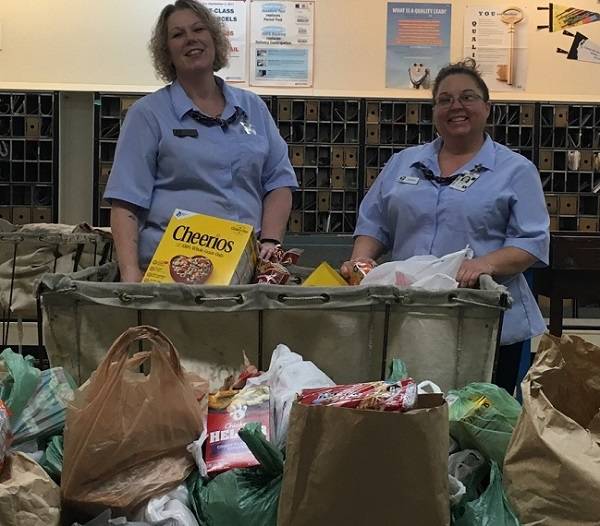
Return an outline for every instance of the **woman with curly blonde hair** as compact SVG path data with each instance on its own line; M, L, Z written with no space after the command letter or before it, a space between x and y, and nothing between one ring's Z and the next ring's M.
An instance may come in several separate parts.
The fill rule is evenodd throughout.
M118 142L114 162L104 197L111 202L111 222L122 281L140 281L173 212L177 208L251 224L260 236L262 256L267 256L282 240L291 207L291 190L297 187L297 180L289 161L287 148L266 106L260 98L251 92L230 86L214 73L227 65L230 46L223 24L210 10L195 0L178 0L162 9L154 29L149 46L157 75L170 84L142 98L129 108Z

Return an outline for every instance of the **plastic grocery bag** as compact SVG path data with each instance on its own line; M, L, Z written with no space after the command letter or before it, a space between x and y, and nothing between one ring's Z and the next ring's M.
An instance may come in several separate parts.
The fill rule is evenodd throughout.
M88 522L82 525L77 522L73 523L72 526L152 526L147 522L143 521L128 521L126 517L122 516L112 518L112 512L109 508ZM171 526L168 522L161 526Z
M267 384L270 389L272 417L271 435L274 443L278 448L283 448L286 440L291 408L297 394L304 389L335 386L334 382L311 361L304 361L301 355L293 352L285 345L279 344L273 353L268 371L257 377L248 379L248 385L258 385Z
M89 514L96 514L108 507L127 513L149 498L168 492L185 480L194 467L194 460L185 448L201 433L203 416L196 394L181 365L178 354L170 340L160 330L147 326L129 328L113 343L106 356L88 382L76 391L75 398L68 408L64 437L64 462L61 485L63 501L73 508ZM151 358L151 369L147 376L139 372L140 359L136 354L128 360L128 346L139 339L151 343L151 352L140 353L144 359Z
M174 490L166 495L153 498L149 501L138 515L138 520L143 521L152 526L160 526L164 525L173 526L199 526L195 516L189 508L189 493L186 485L181 485Z
M26 406L18 418L13 421L14 446L31 440L62 432L64 426L67 403L72 400L76 386L74 379L61 367L41 371L37 386Z
M449 483L449 501L451 506L458 505L466 493L466 489L463 483L459 480L450 474L448 475Z
M458 284L455 280L458 271L465 260L473 257L473 251L468 247L460 251L446 255L440 258L430 255L415 256L403 261L395 261L384 263L376 267L368 273L362 281L360 285L395 285L401 287L407 287L415 285L430 290L446 290L450 288L456 288ZM452 278L450 282L446 277Z
M466 491L466 501L474 500L480 496L482 484L489 474L489 464L483 456L478 451L472 450L464 450L452 453L449 457L448 462L448 466L449 474L464 484Z
M40 464L45 471L56 481L59 482L61 477L63 462L63 456L64 440L62 435L56 435L50 439L42 457Z
M259 424L249 424L238 433L261 464L256 468L234 469L221 474L210 481L205 481L196 475L190 481L193 508L200 522L204 526L238 525L251 526L277 526L277 514L283 469L283 456L263 435Z
M492 462L489 486L478 499L468 502L463 501L463 503L453 509L453 520L452 524L455 526L520 526L519 522L512 511L504 493L502 482L502 476L498 465L494 462Z
M459 390L449 390L447 400L449 405L450 433L459 444L461 449L474 449L482 453L486 459L495 461L498 465L502 465L511 436L521 412L521 407L518 402L503 389L492 384L482 383L472 383Z
M29 360L7 348L0 355L0 399L4 401L6 405L12 414L11 421L12 425L20 416L37 387L39 382L40 370L34 367Z
M15 452L8 455L3 469L0 475L0 525L5 526L58 526L60 519L60 489L50 478L39 465L23 453Z
M407 367L404 361L398 358L394 358L391 363L389 376L386 378L386 382L393 383L404 380L409 378Z

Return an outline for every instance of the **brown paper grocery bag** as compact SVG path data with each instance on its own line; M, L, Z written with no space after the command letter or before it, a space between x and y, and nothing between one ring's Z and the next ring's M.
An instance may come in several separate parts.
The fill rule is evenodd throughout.
M291 413L287 444L287 453L278 516L278 526L331 526L411 524L422 526L443 526L449 524L448 463L449 424L447 406L441 395L420 395L417 408L407 413L392 413L334 407L294 405Z
M523 411L508 448L504 468L504 479L507 495L522 524L526 526L598 526L600 522L600 348L578 337L564 335L560 338L545 335L540 344L535 362L523 383Z
M68 407L65 426L64 463L61 485L63 500L70 508L93 515L108 507L127 513L148 498L165 493L183 481L196 465L185 447L198 438L202 429L202 411L197 394L181 366L178 355L169 339L157 329L145 326L129 329L117 339L90 380L79 389L72 404ZM128 346L136 340L145 340L151 344L151 350L128 358ZM140 361L151 357L151 369L147 376L137 371Z
M5 464L0 476L0 526L58 526L60 521L60 489L39 465L23 453L15 452L8 455L5 460Z

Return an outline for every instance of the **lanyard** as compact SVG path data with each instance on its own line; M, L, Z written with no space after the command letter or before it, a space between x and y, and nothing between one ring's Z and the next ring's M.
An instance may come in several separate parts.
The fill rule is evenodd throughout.
M421 162L417 162L413 166L419 170L425 179L433 181L443 186L449 185L458 190L464 191L477 180L482 171L488 170L480 164L476 165L469 171L458 173L448 177L443 177L434 175L433 171L428 168Z
M198 111L194 110L189 110L188 115L201 124L208 127L219 126L224 130L228 128L231 125L242 119L247 120L247 114L239 107L235 105L235 111L229 118L225 119L217 117L212 117L205 115Z

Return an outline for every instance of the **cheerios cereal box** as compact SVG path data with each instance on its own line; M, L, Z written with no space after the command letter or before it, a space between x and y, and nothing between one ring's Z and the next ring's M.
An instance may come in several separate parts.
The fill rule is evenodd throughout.
M227 220L187 211L176 209L154 254L143 279L143 283L172 283L222 285L246 284L250 282L253 276L257 258L257 252L255 236L251 225Z

